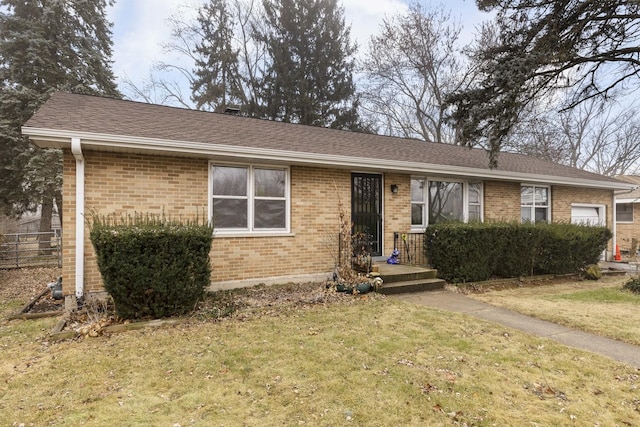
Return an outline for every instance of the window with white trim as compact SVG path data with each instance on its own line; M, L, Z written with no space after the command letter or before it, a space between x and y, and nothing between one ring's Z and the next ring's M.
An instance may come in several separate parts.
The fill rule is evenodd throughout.
M469 222L478 222L482 221L482 183L478 182L471 182L467 184L468 192L468 214L467 218Z
M550 193L549 187L545 186L523 185L521 187L521 222L549 222L550 217L549 213L550 201L549 193Z
M287 231L289 222L288 195L288 169L259 166L213 165L211 174L212 206L212 218L215 229L219 231L259 232L264 231Z
M427 180L423 178L413 178L411 182L411 223L413 228L420 228L430 224L448 221L482 221L482 182L450 181Z
M424 227L426 224L426 207L425 186L426 180L422 179L411 179L411 223L412 227Z
M616 203L616 222L624 222L633 223L633 203Z

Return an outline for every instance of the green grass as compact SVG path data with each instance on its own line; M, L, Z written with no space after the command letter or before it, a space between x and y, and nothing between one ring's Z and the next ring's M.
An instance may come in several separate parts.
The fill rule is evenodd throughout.
M574 425L640 425L637 371L604 358L464 316L401 303L390 299L357 299L354 304L330 304L263 312L246 320L196 321L176 327L134 331L103 337L49 344L45 338L56 319L0 322L0 424L92 426L115 425L247 426L296 425L328 426L343 425L366 426L534 425L543 426Z

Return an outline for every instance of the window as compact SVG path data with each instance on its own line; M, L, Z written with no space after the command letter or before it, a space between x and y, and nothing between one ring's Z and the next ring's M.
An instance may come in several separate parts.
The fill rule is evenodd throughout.
M633 203L616 203L616 222L633 222Z
M482 221L482 184L477 182L472 183L451 181L433 181L420 178L416 178L411 180L411 223L414 228L424 227L428 224L433 224L446 221Z
M468 222L478 222L482 221L481 209L482 189L482 183L468 183Z
M428 204L428 224L434 224L442 222L455 221L464 221L463 202L463 184L459 182L429 181Z
M549 222L549 187L532 186L524 185L521 188L521 218L522 222Z
M212 170L212 216L215 229L227 231L285 231L288 227L288 170L284 169L253 166L225 166L213 165Z
M426 224L425 218L426 206L426 201L424 193L425 184L425 180L421 179L411 179L411 226L425 226Z

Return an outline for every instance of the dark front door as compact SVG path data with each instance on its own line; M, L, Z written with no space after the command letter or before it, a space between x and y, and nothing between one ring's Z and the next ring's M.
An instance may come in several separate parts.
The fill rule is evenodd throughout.
M376 174L352 173L352 191L351 198L352 204L351 213L351 217L353 224L352 234L363 233L368 238L371 244L371 256L382 256L382 175Z

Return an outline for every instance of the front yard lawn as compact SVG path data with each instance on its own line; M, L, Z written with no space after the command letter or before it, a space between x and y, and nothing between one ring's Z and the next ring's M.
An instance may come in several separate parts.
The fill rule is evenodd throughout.
M568 425L640 425L639 371L610 360L463 315L442 312L381 297L354 297L340 301L263 307L247 316L239 310L227 320L215 321L206 316L194 316L186 323L168 328L142 330L51 344L46 338L57 319L5 321L9 308L21 305L0 301L0 425L85 425L276 426L289 425L326 426L344 425L363 426L415 425L419 426Z

